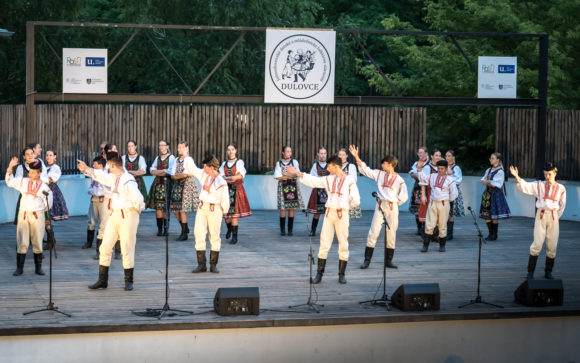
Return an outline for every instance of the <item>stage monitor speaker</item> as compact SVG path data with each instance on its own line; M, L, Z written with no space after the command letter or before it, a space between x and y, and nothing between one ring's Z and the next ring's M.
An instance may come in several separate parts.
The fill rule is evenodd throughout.
M541 307L550 306L561 306L563 303L563 285L562 280L558 279L550 280L538 280L532 279L530 280L526 280L515 290L514 295L516 301L527 306Z
M259 287L244 287L242 288L220 288L218 289L214 298L214 308L217 314L224 316L235 315L259 315Z
M392 305L397 308L403 311L413 311L436 310L440 310L440 291L438 283L427 283L423 284L403 284L395 291L391 298Z

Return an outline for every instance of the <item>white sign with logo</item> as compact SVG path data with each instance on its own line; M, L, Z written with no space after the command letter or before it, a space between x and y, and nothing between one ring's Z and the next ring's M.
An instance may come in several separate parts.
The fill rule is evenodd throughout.
M266 35L265 80L264 103L313 103L330 104L334 103L334 85L336 32L323 30L279 29L266 29Z
M69 48L63 48L63 93L92 93L105 94L108 92L107 85L107 49Z
M517 57L494 57L480 56L478 59L478 98L516 98L517 72Z

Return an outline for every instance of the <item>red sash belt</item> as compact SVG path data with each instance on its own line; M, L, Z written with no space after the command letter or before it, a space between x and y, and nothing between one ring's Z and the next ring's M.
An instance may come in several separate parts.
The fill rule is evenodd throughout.
M34 212L36 211L32 212L35 218L38 220L38 216L36 212ZM27 212L24 212L23 216L23 220L26 220L26 216Z

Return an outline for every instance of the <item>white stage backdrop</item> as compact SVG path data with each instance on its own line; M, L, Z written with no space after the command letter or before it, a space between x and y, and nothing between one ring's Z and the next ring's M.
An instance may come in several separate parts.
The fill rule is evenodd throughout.
M275 29L266 29L266 35L265 80L264 99L266 103L311 103L330 104L334 103L334 92L335 54L336 32L329 30Z
M517 57L492 57L480 56L478 59L478 98L516 98L517 72Z
M63 48L63 93L88 93L107 94L107 49L69 48Z

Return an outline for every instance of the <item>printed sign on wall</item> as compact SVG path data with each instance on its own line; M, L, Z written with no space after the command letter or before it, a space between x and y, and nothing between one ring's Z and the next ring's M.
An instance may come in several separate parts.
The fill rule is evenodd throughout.
M63 93L90 93L107 94L107 49L69 48L63 48Z
M265 80L264 103L315 103L330 104L334 103L334 93L335 51L336 35L335 31L317 30L285 29L266 29L266 35Z
M516 98L517 70L517 57L492 57L480 56L478 59L478 98Z

